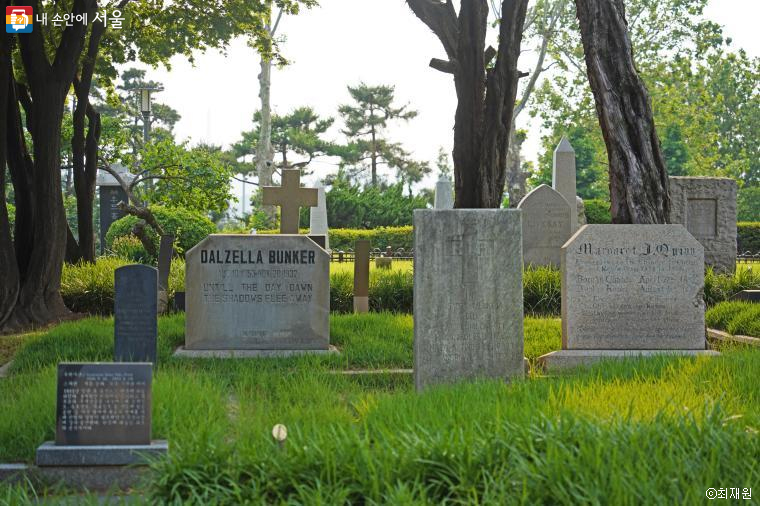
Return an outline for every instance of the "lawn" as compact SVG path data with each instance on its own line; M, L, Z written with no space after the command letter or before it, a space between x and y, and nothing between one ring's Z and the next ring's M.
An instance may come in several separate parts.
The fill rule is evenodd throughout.
M703 499L707 487L758 487L760 480L760 391L757 387L760 351L728 346L720 358L656 358L608 363L556 377L537 375L508 385L494 381L442 387L417 395L409 374L337 375L343 369L412 367L412 317L408 315L374 314L331 316L332 341L343 351L340 356L238 361L173 359L170 351L183 340L183 316L172 316L160 319L159 362L154 381L153 437L171 440L171 458L155 464L156 478L140 492L155 500L201 503L420 504L447 502L458 504L694 503ZM54 436L55 364L63 360L109 360L112 352L112 319L90 319L62 325L30 340L16 356L11 376L0 381L0 454L3 461L32 461L36 445ZM526 355L531 359L560 346L559 319L527 319L526 324ZM271 441L271 427L278 422L287 425L290 436L282 449Z
M330 262L330 270L331 274L338 273L349 273L353 276L354 268L354 262ZM400 260L394 259L390 271L407 272L413 272L413 260ZM370 272L378 270L373 259L370 263Z

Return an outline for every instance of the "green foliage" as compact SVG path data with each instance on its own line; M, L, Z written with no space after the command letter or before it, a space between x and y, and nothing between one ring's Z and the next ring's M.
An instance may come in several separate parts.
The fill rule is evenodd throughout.
M423 196L412 196L404 195L403 184L399 183L388 187L376 186L368 186L362 189L359 185L354 185L344 179L333 181L331 189L327 193L327 206L328 222L332 227L361 229L363 228L392 227L412 225L413 209L424 209L431 203L429 199ZM305 219L308 214L303 214L300 221L304 226L309 222Z
M175 238L175 248L180 254L186 252L210 234L216 232L216 226L207 218L200 213L181 208L174 208L158 206L151 206L150 209L166 234L173 234ZM129 215L114 222L106 235L107 249L113 249L115 238L131 235L131 230L139 218ZM152 238L158 252L160 239L156 233L148 228L148 232Z
M400 227L381 227L370 229L350 229L330 228L329 235L331 249L347 251L349 249L353 250L357 240L370 240L373 248L378 248L383 250L388 246L392 246L394 250L402 248L408 251L413 248L413 226L402 226Z
M727 301L719 304L713 307L706 312L706 322L708 327L726 331L733 335L744 335L752 337L760 337L760 304L743 301Z
M136 237L130 234L130 235L119 236L114 239L110 249L114 256L136 263L151 264L152 260L147 253L140 240Z
M142 168L150 174L157 177L152 188L143 188L141 193L150 204L163 205L170 202L172 206L205 213L212 211L221 212L227 209L229 201L235 199L230 192L229 180L233 175L233 168L226 160L220 150L212 146L200 146L189 149L187 143L176 144L170 138L149 143L142 152Z
M744 290L760 290L760 271L754 271L751 269L737 269L734 274L721 274L715 273L713 269L708 268L705 278L704 298L708 308L720 302L729 300L733 295Z
M555 316L560 314L561 310L561 278L560 271L556 269L548 267L532 267L528 266L523 273L523 286L524 308L525 314L541 316Z
M11 235L13 235L15 225L16 209L14 205L10 203L6 203L6 207L8 215L9 225Z
M585 213L588 224L608 224L612 223L609 201L598 199L594 199L590 200L584 200Z
M754 187L747 187L739 189L737 197L737 221L753 221L760 222L760 186L756 186Z
M737 225L737 230L738 236L737 241L738 251L740 254L748 251L755 254L760 252L760 221L758 222L739 222Z

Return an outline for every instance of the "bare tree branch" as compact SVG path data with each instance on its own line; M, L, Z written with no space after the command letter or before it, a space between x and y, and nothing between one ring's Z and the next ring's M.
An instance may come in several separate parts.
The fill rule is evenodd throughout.
M446 0L444 3L436 0L407 0L408 5L417 17L438 37L442 44L446 53L450 60L455 59L457 51L459 32L457 21L457 15L452 0Z

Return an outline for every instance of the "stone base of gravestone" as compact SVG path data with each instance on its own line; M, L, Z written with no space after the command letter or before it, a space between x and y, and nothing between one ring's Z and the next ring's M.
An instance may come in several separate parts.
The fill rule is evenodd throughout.
M174 356L180 358L207 358L230 359L269 358L277 358L307 355L326 355L339 354L339 350L334 346L330 345L328 349L324 350L189 350L184 347L180 347L175 351Z
M90 445L86 446L72 445L56 445L53 441L45 442L38 448L36 453L35 464L40 467L87 466L113 466L144 465L168 453L168 442L164 440L156 440L147 445Z
M640 357L648 357L658 355L681 356L719 356L718 352L711 350L560 350L540 356L537 363L546 371L554 371L572 368L582 366L588 366L603 360L616 359L632 359Z
M751 302L760 303L760 290L745 290L738 293L731 297L731 300L736 301L744 301Z
M377 257L375 260L375 264L376 268L391 269L392 267L392 258L390 257Z
M59 484L67 489L84 492L129 491L144 483L151 472L150 468L146 465L128 466L52 466L40 467L28 465L0 465L0 483L8 485L27 483L52 483Z

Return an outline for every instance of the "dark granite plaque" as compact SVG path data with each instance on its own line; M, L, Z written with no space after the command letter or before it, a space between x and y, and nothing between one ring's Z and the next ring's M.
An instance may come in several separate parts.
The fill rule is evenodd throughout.
M170 273L173 252L174 236L172 235L163 235L161 238L158 259L158 289L161 291L168 291L168 281Z
M145 445L151 442L151 393L152 363L59 363L58 371L56 421L56 445Z
M129 265L117 269L115 273L115 291L114 362L156 362L157 332L157 272L155 268L142 265Z
M186 292L182 291L176 291L174 298L174 310L177 312L185 312L186 300Z
M124 216L123 212L117 207L118 203L122 201L126 203L128 201L125 191L119 186L100 186L100 234L101 254L105 253L106 235L112 223Z

